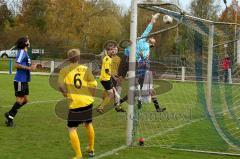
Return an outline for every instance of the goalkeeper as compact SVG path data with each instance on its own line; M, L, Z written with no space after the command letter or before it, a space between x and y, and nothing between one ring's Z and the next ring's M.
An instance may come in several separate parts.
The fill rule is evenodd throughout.
M156 21L160 14L158 13L154 15L153 14L151 21L143 33L140 38L137 42L136 51L136 62L138 63L141 58L146 59L150 54L150 49L155 46L156 42L155 38L153 37L149 37L149 35L153 28L153 24L157 22ZM119 76L123 78L125 78L127 73L129 69L129 61L130 47L127 47L124 51L124 56L121 62L120 66L121 70L119 70Z
M156 43L156 41L154 37L149 37L149 35L153 28L153 24L157 22L156 21L158 18L160 14L158 13L154 15L153 15L150 23L147 27L145 31L143 33L140 38L141 39L137 41L136 52L137 71L137 76L138 80L137 81L141 91L144 81L145 74L148 69L149 69L150 65L148 67L148 64L150 64L149 58L150 60L150 49L154 47ZM126 76L128 69L129 65L129 61L130 47L129 47L125 49L125 50L123 59L121 63L121 68L122 68L119 73L120 79L122 80ZM151 94L152 98L151 99L154 104L155 107L157 112L162 112L166 110L166 108L160 108L160 106L157 97L154 92L153 90ZM138 106L139 110L142 106L142 102L140 97L138 100Z

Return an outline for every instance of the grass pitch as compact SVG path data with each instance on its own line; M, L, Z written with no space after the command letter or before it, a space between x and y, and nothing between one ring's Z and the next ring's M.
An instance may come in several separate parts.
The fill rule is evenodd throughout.
M215 155L181 151L169 149L168 147L186 149L193 149L226 152L233 152L225 142L219 137L209 121L205 116L204 107L198 100L195 93L197 88L190 83L181 84L183 83L173 83L173 84L173 89L169 92L163 94L158 97L162 104L166 106L168 110L168 114L164 116L154 113L154 107L151 105L145 105L142 111L139 115L138 129L135 130L136 136L135 140L139 137L143 137L146 139L145 146L141 147L137 146L129 147L125 147L121 150L116 152L111 153L102 158L109 159L130 159L134 158L143 159L219 159L236 159L239 157ZM0 93L1 97L0 112L2 115L0 122L0 159L68 159L74 156L69 140L68 133L66 125L66 121L57 117L55 111L55 106L58 100L63 99L60 93L56 91L49 86L48 77L44 76L33 76L30 86L30 103L21 109L15 120L16 127L12 128L5 128L3 114L9 110L15 99L13 88L13 76L7 75L0 75ZM125 145L126 119L126 115L111 110L107 113L94 119L95 132L96 136L95 144L96 158L99 156ZM81 142L81 147L86 157L87 143L86 132L83 126L79 126L79 134ZM176 115L179 111L182 113Z

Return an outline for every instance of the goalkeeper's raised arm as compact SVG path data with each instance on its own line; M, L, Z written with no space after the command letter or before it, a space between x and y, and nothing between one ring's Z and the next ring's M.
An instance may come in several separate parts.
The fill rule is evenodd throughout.
M157 22L156 21L158 18L160 14L158 13L154 15L153 14L151 21L141 36L140 40L138 40L137 45L136 59L138 62L140 58L147 59L145 58L149 57L150 53L150 48L155 46L156 41L155 38L152 37L148 37L153 28L153 24Z
M146 40L153 28L153 24L157 22L156 21L158 18L160 14L158 13L154 15L153 14L151 21L148 25L147 27L141 36L141 40L142 39Z

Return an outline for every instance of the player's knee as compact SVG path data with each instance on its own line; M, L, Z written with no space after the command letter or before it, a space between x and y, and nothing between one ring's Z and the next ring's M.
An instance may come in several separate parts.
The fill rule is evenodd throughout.
M92 126L92 123L85 123L85 127L88 128Z
M23 104L27 104L29 101L27 97L25 97L24 100Z
M75 127L68 127L68 131L71 132L76 131L78 129Z
M109 98L113 99L112 98L114 97L112 93L109 93Z
M16 100L16 102L22 105L24 103L25 99L24 97L17 97Z
M108 94L110 98L113 98L114 97L114 93L113 89L112 89L108 91Z

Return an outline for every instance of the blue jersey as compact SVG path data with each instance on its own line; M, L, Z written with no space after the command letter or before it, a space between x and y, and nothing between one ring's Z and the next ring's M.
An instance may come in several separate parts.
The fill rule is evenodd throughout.
M23 48L22 50L19 50L16 57L16 63L17 63L24 66L29 66L27 67L31 66L31 60L29 56L28 55L27 50L26 52ZM21 82L30 82L30 72L29 70L17 69L16 74L14 80L14 81Z
M143 34L141 35L141 39L137 41L136 48L136 61L139 61L141 57L140 58L140 54L143 54L143 57L141 58L145 59L149 56L150 52L150 45L148 41L147 42L147 37L150 33L153 28L153 24L151 22L147 27ZM129 56L130 52L130 47L129 47L124 50L124 54L127 56Z

